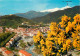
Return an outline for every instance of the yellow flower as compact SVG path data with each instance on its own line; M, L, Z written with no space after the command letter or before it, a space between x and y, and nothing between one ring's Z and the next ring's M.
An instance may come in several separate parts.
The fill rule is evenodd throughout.
M72 36L74 40L78 34L79 33L73 33L72 31Z
M77 45L77 41L75 39L73 42L73 46L76 47Z
M61 52L61 50L57 50L60 52Z
M60 54L58 52L56 56L60 56Z
M51 22L50 29L47 33L47 36L43 37L42 33L39 31L36 36L33 36L34 44L35 42L36 46L40 48L43 55L44 56L50 56L54 55L58 56L62 55L58 53L62 52L62 53L67 50L67 53L70 49L71 51L72 45L75 49L80 50L80 16L78 13L75 17L74 15L74 21L72 22L70 22L71 18L67 16L66 15L62 16L61 23L60 21L58 25L56 22ZM55 52L56 48L58 50L59 51ZM69 36L67 36L68 33ZM65 38L68 37L70 38ZM60 26L62 27L59 27Z
M61 22L58 24L60 24L62 28L66 27L69 20L70 22L71 18L65 15L63 16L62 17Z
M53 51L52 55L56 54L54 53Z
M40 48L40 45L37 46Z
M44 43L43 38L40 42L41 45L45 44Z
M70 45L71 41L69 38L66 42L66 45Z
M75 23L80 22L80 15L78 14L77 13L75 17L74 15L74 21L75 21L77 22Z
M78 36L76 37L78 38L73 41L73 46L78 50L80 50L80 37Z
M80 24L78 24L76 28L77 33L79 30L80 32Z
M62 47L63 51L61 52L65 51L67 46L65 45L67 44L63 44L63 49Z

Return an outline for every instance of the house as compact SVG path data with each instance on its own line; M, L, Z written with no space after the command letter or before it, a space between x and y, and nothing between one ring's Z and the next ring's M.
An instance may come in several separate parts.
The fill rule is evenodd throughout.
M9 41L11 45L12 44L14 43L14 40L11 40Z
M13 52L8 50L6 51L4 51L3 54L5 56L14 56Z
M10 47L10 43L8 43L10 42L6 43L6 47L10 48L8 47Z
M25 39L25 37L30 36L26 33L23 34L23 39Z
M27 52L28 51L21 50L19 52L19 56L31 56L33 55Z
M1 47L0 50L0 52L8 50L4 47Z
M2 47L0 48L0 52L1 52L3 56L14 56L13 52L8 50L4 47Z
M0 33L3 33L3 29L0 25Z

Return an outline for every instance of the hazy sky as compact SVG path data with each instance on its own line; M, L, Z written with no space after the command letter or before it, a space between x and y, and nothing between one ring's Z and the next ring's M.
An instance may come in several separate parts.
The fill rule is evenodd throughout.
M19 13L23 13L31 10L40 11L49 9L58 8L64 7L68 4L66 2L62 2L62 1L66 1L67 0L0 0L0 15L9 14ZM79 5L79 0L69 0L67 1L72 1L73 2L69 3L70 8L71 7Z

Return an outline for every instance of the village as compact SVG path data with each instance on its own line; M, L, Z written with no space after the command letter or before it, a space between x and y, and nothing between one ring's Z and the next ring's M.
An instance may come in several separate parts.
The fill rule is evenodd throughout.
M49 27L45 27L33 28L26 28L18 27L17 29L9 28L6 27L5 29L5 33L6 32L14 33L13 32L15 33L14 37L13 37L6 43L4 47L0 47L0 56L31 56L33 55L25 50L27 50L31 47L30 46L34 45L33 38L33 36L37 34L38 31L42 31L40 32L44 33L48 32L46 31L49 30ZM3 31L3 29L1 26L0 28L0 33L4 32ZM46 34L45 33L45 35L46 35Z

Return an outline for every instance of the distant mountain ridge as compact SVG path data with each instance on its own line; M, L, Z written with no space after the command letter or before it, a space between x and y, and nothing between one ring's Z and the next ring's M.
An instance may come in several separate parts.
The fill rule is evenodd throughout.
M44 16L35 18L31 20L35 20L33 21L40 23L38 22L49 23L53 21L54 22L58 22L56 23L60 22L61 18L61 16L66 15L71 17L72 18L75 16L75 14L78 14L76 13L80 14L80 6L75 6L75 7L64 9L66 10L61 10L54 12L48 14ZM74 19L71 19L71 21L72 20Z
M43 16L49 13L50 12L40 12L32 11L28 11L30 12L22 13L18 13L14 15L18 16L30 19Z

